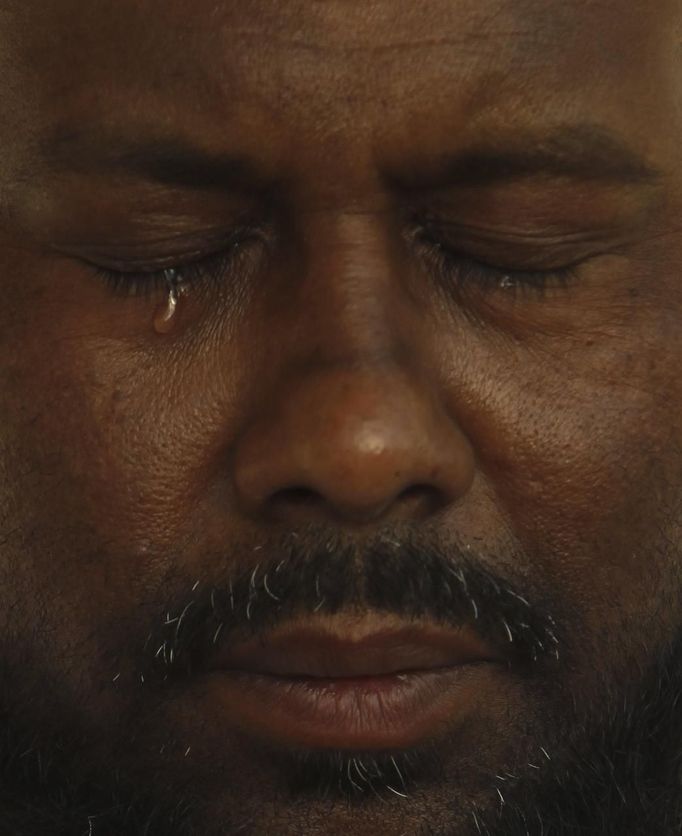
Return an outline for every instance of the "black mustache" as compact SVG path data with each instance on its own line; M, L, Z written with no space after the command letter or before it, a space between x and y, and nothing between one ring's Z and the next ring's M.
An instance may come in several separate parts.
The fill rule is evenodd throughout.
M233 571L225 584L194 583L192 589L165 610L149 632L143 651L143 676L165 682L207 670L220 645L261 634L293 618L318 613L333 615L345 611L371 611L396 615L407 621L421 619L456 628L470 624L484 640L513 658L518 665L532 666L548 659L558 661L562 643L559 627L546 600L534 601L504 578L494 576L481 558L476 558L470 550L447 548L432 539L426 542L423 536L382 537L365 547L331 538L292 536L277 548L254 551L256 561Z

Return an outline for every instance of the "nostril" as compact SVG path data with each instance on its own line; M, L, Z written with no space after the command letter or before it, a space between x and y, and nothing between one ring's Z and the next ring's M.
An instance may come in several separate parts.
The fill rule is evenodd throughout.
M357 497L357 503L350 497L345 497L345 502L337 497L335 499L304 485L294 485L274 491L269 498L268 504L276 515L296 515L300 513L307 515L312 511L318 511L325 506L341 508L346 516L361 519L373 519L384 514L389 507L400 508L402 513L408 512L418 517L426 516L440 509L442 505L447 504L447 500L437 488L427 483L411 484L392 498L382 496L380 502L378 497L371 503L367 497Z
M287 505L299 507L309 506L319 504L322 498L318 492L304 486L293 486L278 490L270 497L270 502L277 505Z
M399 505L421 510L424 512L431 513L441 507L448 504L448 500L438 488L432 485L424 483L425 484L413 484L401 491L396 500Z
M316 490L303 486L295 485L274 491L268 498L267 506L275 519L286 520L305 520L310 519L312 515L316 516L322 513L326 503L324 497Z

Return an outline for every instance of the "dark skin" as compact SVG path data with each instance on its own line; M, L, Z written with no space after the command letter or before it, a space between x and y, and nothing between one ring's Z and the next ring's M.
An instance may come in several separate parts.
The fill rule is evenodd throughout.
M158 807L158 833L345 834L469 834L540 833L538 772L567 769L565 817L594 815L607 801L578 814L568 797L590 747L616 704L640 705L674 650L681 628L682 318L682 11L676 0L612 2L437 0L187 2L22 1L1 12L0 321L0 583L6 716L30 763L49 752L57 774L42 782L30 767L3 802L12 833L139 833ZM275 560L278 541L298 531L303 560L317 552L322 531L345 539L362 558L379 533L444 539L496 578L549 607L561 633L561 656L525 679L512 668L487 684L465 729L447 727L431 744L429 781L417 774L406 799L380 791L352 799L286 787L287 741L277 741L278 754L251 728L237 728L191 674L172 686L140 681L145 637L171 603L186 600L194 584L222 586L234 571ZM672 756L659 749L662 774L645 773L664 805L630 800L626 821L639 833L657 809L662 834L679 823ZM169 327L155 328L168 300L167 267L178 267L186 288ZM526 829L500 806L500 787L528 814ZM209 277L182 265L230 251ZM114 792L129 820L107 813ZM61 787L67 805L56 805L46 786ZM20 771L7 751L7 782ZM104 280L98 268L126 274Z

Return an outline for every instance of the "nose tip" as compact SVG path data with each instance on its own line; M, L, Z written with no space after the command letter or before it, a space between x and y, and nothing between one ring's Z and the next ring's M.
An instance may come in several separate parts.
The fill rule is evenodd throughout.
M413 518L424 517L457 500L469 489L474 470L472 449L460 429L433 397L396 375L371 376L360 380L351 375L325 375L303 382L278 399L276 408L252 421L237 442L233 460L233 480L237 498L246 513L293 524L307 522L365 523L386 520L390 517Z

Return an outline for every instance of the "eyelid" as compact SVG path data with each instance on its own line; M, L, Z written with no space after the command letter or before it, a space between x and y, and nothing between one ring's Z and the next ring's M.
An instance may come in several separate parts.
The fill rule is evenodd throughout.
M420 211L411 216L405 228L409 238L426 238L453 253L460 253L486 264L502 269L532 272L540 272L577 266L591 258L611 254L622 248L623 244L622 236L616 238L612 235L605 237L599 229L578 231L553 228L544 230L524 231L520 229L481 228L453 222L429 212Z
M157 261L153 267L125 265L129 269L119 269L89 262L95 273L116 295L129 296L149 295L160 288L165 289L168 285L168 271L173 270L177 273L182 283L188 286L196 285L207 280L219 282L238 265L242 266L241 259L247 256L247 243L258 241L266 244L264 236L254 229L243 229L231 237L229 245L225 245L219 250L193 258L166 258L161 263Z
M414 232L413 237L434 271L436 278L446 291L460 296L464 293L474 291L482 293L502 292L514 298L520 293L532 293L540 298L553 287L568 288L577 278L578 268L589 259L584 258L554 267L535 269L524 269L494 264L451 247L430 235L425 235L423 229Z
M145 245L130 245L124 248L135 254L99 250L80 250L73 254L96 268L102 268L116 272L133 274L146 273L153 273L157 271L184 267L213 257L230 250L234 245L240 245L250 238L265 238L263 230L258 227L247 224L232 227L227 233L213 236L190 247L169 246L162 241L154 243L154 248L158 250L158 254L151 254L148 249L143 256L141 253Z

